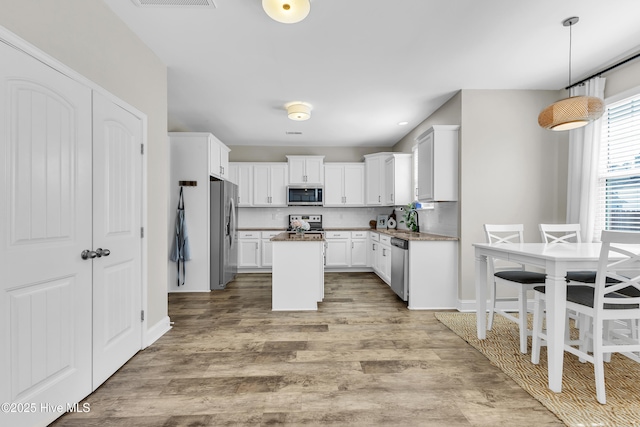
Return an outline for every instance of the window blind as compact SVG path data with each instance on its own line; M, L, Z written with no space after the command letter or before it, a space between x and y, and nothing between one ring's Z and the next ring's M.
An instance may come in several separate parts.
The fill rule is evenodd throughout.
M598 205L596 223L596 237L603 230L640 231L640 94L608 105L602 119L602 132L598 178Z

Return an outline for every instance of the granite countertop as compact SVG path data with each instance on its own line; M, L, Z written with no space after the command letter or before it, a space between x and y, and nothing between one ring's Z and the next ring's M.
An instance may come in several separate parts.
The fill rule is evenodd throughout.
M307 232L303 234L299 234L292 232L287 232L285 231L271 238L270 241L275 242L298 242L302 241L317 242L321 242L325 241L324 234L322 233Z
M428 233L414 232L408 230L386 229L372 229L369 227L326 227L323 231L369 231L387 235L411 241L458 241L459 237L446 236ZM323 237L318 238L318 233L305 233L305 236L317 236L315 237L310 237L306 239L286 237L282 235L291 235L295 236L295 234L286 232L286 228L271 227L258 227L250 228L244 227L237 230L242 231L280 231L283 232L271 239L273 241L287 241L302 240L313 241L324 240Z
M457 237L446 236L440 235L427 233L408 231L410 230L382 229L371 229L370 231L388 235L399 238L404 240L415 241L457 241L460 239Z
M238 231L286 231L286 227L240 227L239 226Z

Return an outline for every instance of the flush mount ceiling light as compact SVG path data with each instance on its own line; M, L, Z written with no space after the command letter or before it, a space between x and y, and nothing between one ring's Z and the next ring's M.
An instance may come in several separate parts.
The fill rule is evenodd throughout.
M312 106L310 104L302 102L292 102L285 105L289 119L297 121L301 121L308 120L311 115L311 110Z
M264 10L270 18L276 21L289 24L299 22L306 18L310 10L310 0L262 0L262 5Z
M555 131L560 131L573 129L587 125L588 123L601 117L604 111L604 103L599 97L585 96L575 96L560 100L548 106L539 114L538 121L539 125L544 128ZM563 26L568 26L570 30L569 47L569 87L571 87L571 27L579 21L579 17L571 17L563 21Z

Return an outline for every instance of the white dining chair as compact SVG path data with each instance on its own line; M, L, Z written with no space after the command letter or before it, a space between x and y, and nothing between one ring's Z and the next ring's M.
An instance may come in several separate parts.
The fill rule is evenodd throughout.
M571 223L569 224L539 224L539 228L541 235L542 241L547 244L578 243L582 243L581 234L581 227L579 223ZM595 271L569 271L566 276L566 280L571 284L576 281L582 282L592 276L595 281ZM580 326L578 316L574 313L569 313L569 318L573 319L576 327ZM541 298L545 295L541 292L537 298ZM534 299L534 304L536 304L537 299ZM535 305L534 312L535 314Z
M597 400L602 404L606 403L604 368L604 362L608 360L611 353L619 353L635 361L640 363L640 343L637 333L621 333L609 325L622 321L626 324L636 324L640 320L640 232L603 231L601 236L602 246L594 286L586 285L567 286L567 310L573 310L579 314L581 327L578 340L565 339L564 350L579 357L580 361L588 361L594 364ZM532 363L539 363L540 340L546 339L545 331L541 329L543 310L536 309L534 316L534 324L532 354ZM542 290L536 287L536 298ZM607 281L607 278L615 279L615 282ZM639 245L633 248L627 245Z
M489 314L487 325L488 330L492 329L494 317L496 313L519 325L519 344L521 353L527 353L527 337L532 334L527 324L527 316L530 311L528 307L528 291L533 290L534 286L545 283L546 274L532 271L527 271L523 264L513 263L497 265L494 259L489 259L488 263L489 273L492 278L490 289ZM484 228L487 242L492 244L524 242L524 224L484 224ZM497 297L497 286L505 284L517 290L517 298ZM517 317L503 309L499 308L497 303L504 301L517 301Z

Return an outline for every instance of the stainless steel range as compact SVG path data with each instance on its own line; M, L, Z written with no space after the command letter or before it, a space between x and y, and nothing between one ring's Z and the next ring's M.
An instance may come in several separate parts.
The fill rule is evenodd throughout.
M293 231L291 226L291 222L295 220L301 220L309 223L310 227L309 232L314 232L319 233L324 231L322 223L322 215L304 215L299 214L295 215L289 215L289 225L287 231Z

